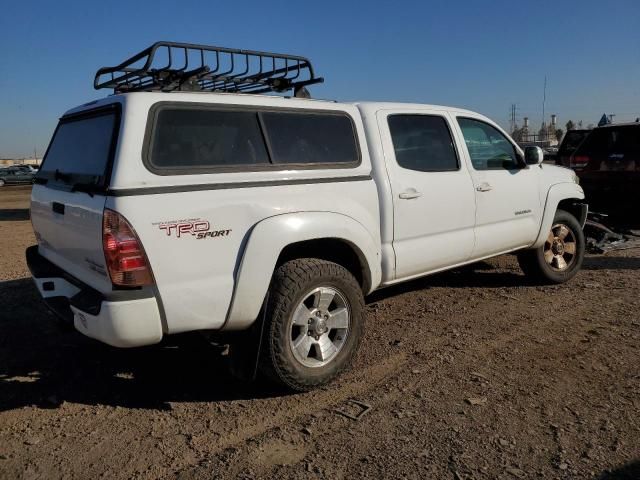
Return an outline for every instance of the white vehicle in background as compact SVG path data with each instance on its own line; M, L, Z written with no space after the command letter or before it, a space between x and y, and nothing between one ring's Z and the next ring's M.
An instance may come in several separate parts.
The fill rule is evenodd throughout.
M33 188L31 214L38 245L28 248L27 259L37 287L49 306L83 334L120 348L159 343L165 335L193 330L217 334L244 331L234 348L255 353L261 372L290 389L303 390L327 383L350 363L363 334L364 296L380 288L509 252L516 252L524 272L539 281L559 284L572 278L581 267L585 246L582 228L587 210L583 193L571 170L542 164L542 150L534 147L523 152L494 122L477 113L450 107L394 103L341 103L308 99L305 86L319 82L307 58L182 44L158 43L118 66L97 71L95 88L113 88L116 94L65 112L54 134ZM295 90L294 98L260 94Z

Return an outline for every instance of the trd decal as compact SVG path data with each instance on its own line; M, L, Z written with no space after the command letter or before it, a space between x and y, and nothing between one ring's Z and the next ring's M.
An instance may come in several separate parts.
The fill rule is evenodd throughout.
M212 229L209 221L198 218L195 219L177 220L157 222L153 224L158 226L161 231L165 232L167 236L172 236L178 238L189 236L192 236L198 239L212 238L228 236L232 230L230 229Z

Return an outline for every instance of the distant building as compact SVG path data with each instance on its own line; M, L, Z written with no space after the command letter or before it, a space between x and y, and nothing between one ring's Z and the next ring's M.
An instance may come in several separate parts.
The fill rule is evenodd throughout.
M557 146L559 142L556 135L557 125L557 116L553 113L549 126L544 121L539 130L536 132L530 130L529 121L528 117L524 117L523 127L519 129L517 127L512 134L513 137L520 146L538 146L542 148L545 148Z
M42 159L34 158L26 158L22 159L0 159L0 166L4 166L19 165L21 164L26 165L40 165Z

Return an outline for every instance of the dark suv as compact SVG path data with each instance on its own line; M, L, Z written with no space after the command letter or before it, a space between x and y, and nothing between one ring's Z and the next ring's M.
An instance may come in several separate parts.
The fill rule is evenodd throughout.
M579 177L591 210L600 211L614 217L629 219L626 215L630 212L635 212L634 222L640 220L637 207L640 199L640 122L610 125L594 128L569 158L569 165L564 165L574 169Z

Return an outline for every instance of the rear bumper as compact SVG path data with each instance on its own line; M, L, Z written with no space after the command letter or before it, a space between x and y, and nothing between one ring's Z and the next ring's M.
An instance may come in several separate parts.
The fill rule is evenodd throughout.
M158 304L152 289L126 290L114 291L107 294L103 294L74 278L39 254L37 245L26 249L26 259L35 283L47 306L65 322L72 323L77 330L87 336L116 347L134 347L158 343L163 337L162 323Z

